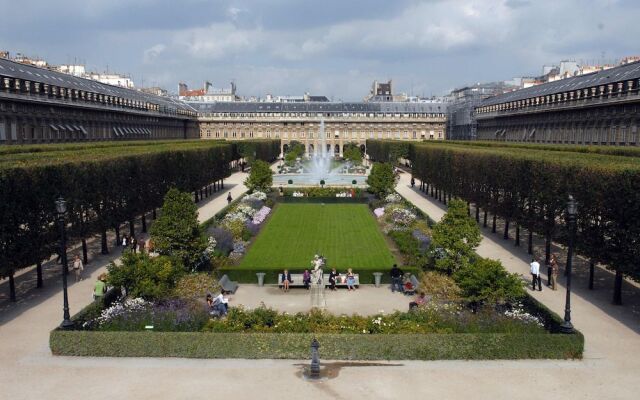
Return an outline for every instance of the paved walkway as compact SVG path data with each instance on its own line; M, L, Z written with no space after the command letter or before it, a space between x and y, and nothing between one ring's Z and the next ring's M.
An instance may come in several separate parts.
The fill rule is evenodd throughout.
M407 311L409 302L415 297L391 292L389 285L383 285L378 288L372 285L362 285L355 291L349 292L344 288L340 288L336 291L325 290L326 310L337 315L346 314L374 315L383 312L388 314L397 311ZM267 285L260 287L253 285L242 284L231 298L230 302L232 306L241 305L251 308L255 308L263 304L271 308L284 312L292 313L309 311L311 304L310 292L303 288L291 288L289 292L285 293L275 285Z
M221 360L80 358L51 356L48 347L48 331L60 322L62 298L58 283L47 285L47 299L36 304L21 303L1 315L0 338L0 380L3 384L0 398L15 399L147 399L209 399L213 398L260 399L396 399L406 397L446 399L636 399L640 365L640 338L631 326L633 321L622 322L625 316L624 307L612 309L605 305L594 305L587 296L573 296L573 308L576 325L586 335L587 351L583 361L460 361L373 363L332 363L336 377L326 382L310 383L300 378L301 362L288 360ZM481 254L501 258L509 270L526 272L526 264L516 253L504 251L502 246L485 237L480 250ZM91 284L97 275L97 271L91 271L91 278L72 285L70 292L71 307L74 312L90 301ZM408 187L404 173L398 190L435 217L438 206ZM562 312L562 292L543 291L534 294L557 312ZM6 313L19 312L19 318L4 319Z

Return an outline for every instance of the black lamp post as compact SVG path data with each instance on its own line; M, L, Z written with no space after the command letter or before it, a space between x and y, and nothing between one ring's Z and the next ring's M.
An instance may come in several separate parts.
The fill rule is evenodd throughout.
M63 320L60 326L64 329L70 329L74 325L70 318L67 288L67 283L68 265L66 249L65 215L67 211L67 202L60 196L55 202L59 226L61 242L60 245L60 255L61 255L63 271L62 270L64 306L63 304Z
M566 267L566 274L567 278L566 283L566 297L564 321L560 327L561 332L566 333L573 333L574 329L571 320L570 298L572 270L572 260L575 236L576 232L576 223L577 205L572 195L569 195L567 204L566 215L569 232L568 241L568 249Z

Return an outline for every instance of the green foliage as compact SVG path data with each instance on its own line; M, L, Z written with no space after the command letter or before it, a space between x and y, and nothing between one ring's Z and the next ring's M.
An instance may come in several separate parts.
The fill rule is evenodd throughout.
M358 145L353 143L349 143L344 146L343 151L343 157L347 160L351 161L353 164L358 165L362 163L362 153Z
M427 294L431 296L433 300L440 301L459 301L461 293L460 287L456 283L454 279L444 274L432 271L428 271L421 274L419 282L420 282L419 291Z
M433 229L433 242L432 249L436 252L444 252L443 256L436 257L435 263L435 267L450 274L455 271L468 265L471 259L474 255L474 250L479 244L481 240L481 233L476 223L467 213L467 205L463 201L454 199L449 202L449 207L446 214L442 219Z
M248 140L235 141L229 141L233 146L234 159L244 158L250 166L257 160L261 160L269 162L273 162L280 154L280 139L262 139Z
M321 351L323 359L342 360L451 360L455 359L470 360L497 359L581 359L584 348L584 337L579 333L569 335L557 334L488 333L472 334L413 334L387 335L383 334L361 335L328 334L218 333L186 332L107 332L72 331L53 330L49 342L52 355L107 357L152 357L270 359L307 359L309 355L309 343L315 337L322 344Z
M404 257L404 263L410 265L424 266L425 262L424 254L420 248L420 242L413 236L411 231L407 230L391 230L388 234Z
M464 267L460 269L454 274L454 278L462 290L462 294L467 301L476 304L514 303L521 299L525 296L524 283L517 274L512 274L507 272L499 261L487 259L479 258L472 264Z
M389 163L374 163L371 170L370 174L367 179L367 183L369 186L369 191L375 194L380 198L384 197L387 194L392 192L395 186L395 178L392 165Z
M190 301L203 301L208 293L214 294L219 291L218 280L212 274L206 273L192 273L180 277L175 286L172 292L172 297L178 298Z
M107 281L111 286L118 287L124 287L130 297L141 297L147 300L159 299L168 296L170 292L178 280L184 273L184 268L180 260L166 256L161 256L152 258L146 253L138 254L130 252L125 252L121 259L121 266L112 262L108 267L108 272Z
M250 190L257 190L268 191L271 187L273 183L273 172L271 169L269 164L263 161L259 160L253 163L250 173L248 177L244 183Z
M176 189L171 189L166 194L161 214L152 226L150 231L155 251L161 254L176 257L181 260L189 269L197 262L206 247L206 243L200 232L200 226L198 222L198 212L197 207L193 202L190 194L181 192Z
M388 162L394 165L401 158L410 159L411 149L411 143L394 140L367 140L366 145L368 154L371 160L382 162Z

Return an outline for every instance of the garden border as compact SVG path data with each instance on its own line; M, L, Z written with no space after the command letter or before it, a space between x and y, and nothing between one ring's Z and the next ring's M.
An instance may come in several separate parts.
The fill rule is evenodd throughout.
M343 360L451 360L455 359L476 360L527 359L581 359L585 340L580 332L571 335L557 334L509 334L501 333L419 334L366 335L356 334L230 333L187 332L110 332L53 330L50 336L50 347L53 355L105 357L165 357L210 358L275 359L308 359L310 341L316 337L321 344L320 353L324 359Z

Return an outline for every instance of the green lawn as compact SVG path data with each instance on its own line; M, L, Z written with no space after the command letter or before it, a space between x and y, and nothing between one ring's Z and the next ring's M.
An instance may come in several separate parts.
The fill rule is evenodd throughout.
M396 261L390 251L384 238L377 225L373 215L365 204L291 204L281 203L276 208L273 215L259 234L241 262L240 268L261 269L280 269L287 268L297 271L309 267L314 254L322 254L327 258L329 267L335 267L341 270L351 267L356 273L358 269L389 269Z

